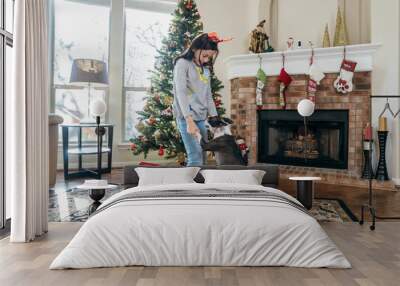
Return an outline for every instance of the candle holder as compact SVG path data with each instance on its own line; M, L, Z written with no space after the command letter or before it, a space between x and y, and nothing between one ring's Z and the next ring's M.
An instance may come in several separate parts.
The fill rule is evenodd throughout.
M386 144L388 133L388 131L378 131L379 149L379 160L377 168L375 177L377 180L384 181L389 180L389 178L387 170L385 154L386 152Z
M373 179L374 177L374 172L372 166L371 158L372 152L373 140L365 140L364 139L363 144L364 165L361 178L364 179Z

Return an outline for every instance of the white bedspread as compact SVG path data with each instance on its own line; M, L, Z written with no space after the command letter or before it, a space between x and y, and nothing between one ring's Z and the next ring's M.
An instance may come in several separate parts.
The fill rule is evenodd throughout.
M256 199L208 198L187 198L182 200L172 199L154 199L122 202L105 209L92 217L86 222L68 245L51 264L50 269L106 267L136 265L157 266L277 266L351 268L350 264L313 217L289 205ZM115 199L131 192L174 190L202 190L212 188L231 190L263 190L285 196L296 202L292 197L278 190L260 186L221 184L183 184L133 188L121 192L108 199L102 206Z

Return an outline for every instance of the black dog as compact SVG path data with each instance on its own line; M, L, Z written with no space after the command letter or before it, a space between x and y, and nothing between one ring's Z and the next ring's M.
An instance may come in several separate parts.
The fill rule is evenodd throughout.
M233 121L227 118L213 118L208 120L209 125L212 127L212 131L214 135L214 138L208 142L205 142L202 138L201 143L202 149L205 151L211 151L215 153L216 162L218 166L223 165L247 165L247 161L243 158L242 153L238 145L237 145L235 137L231 135L230 129L229 125L233 123Z

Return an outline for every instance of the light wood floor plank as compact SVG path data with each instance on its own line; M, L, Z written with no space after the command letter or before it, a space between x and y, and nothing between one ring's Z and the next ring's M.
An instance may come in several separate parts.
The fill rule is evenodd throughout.
M400 269L400 222L379 222L375 232L371 232L367 226L360 226L356 223L340 224L331 223L323 224L323 228L344 253L353 265L352 269L345 270L339 269L314 269L274 267L128 267L93 269L50 271L48 267L57 254L63 249L80 227L81 223L51 223L49 233L35 242L27 244L10 244L7 239L0 241L0 286L44 286L48 285L67 286L81 285L86 286L96 285L168 286L265 286L269 285L278 286L284 285L313 286L325 285L330 286L338 285L355 286L398 286Z

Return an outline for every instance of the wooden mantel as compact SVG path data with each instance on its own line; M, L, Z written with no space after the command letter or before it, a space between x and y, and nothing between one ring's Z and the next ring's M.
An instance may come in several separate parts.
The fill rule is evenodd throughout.
M240 77L254 77L258 69L261 60L263 69L267 75L272 76L278 75L282 67L282 55L285 55L285 68L289 74L307 74L309 69L309 61L311 54L311 49L290 50L290 51L256 54L238 55L230 57L226 60L227 71L228 79L232 79ZM359 45L352 45L346 46L346 58L357 62L356 72L372 71L373 67L373 55L382 44L361 44ZM344 47L332 47L330 48L314 48L314 58L315 62L321 69L324 73L338 73L343 57Z

